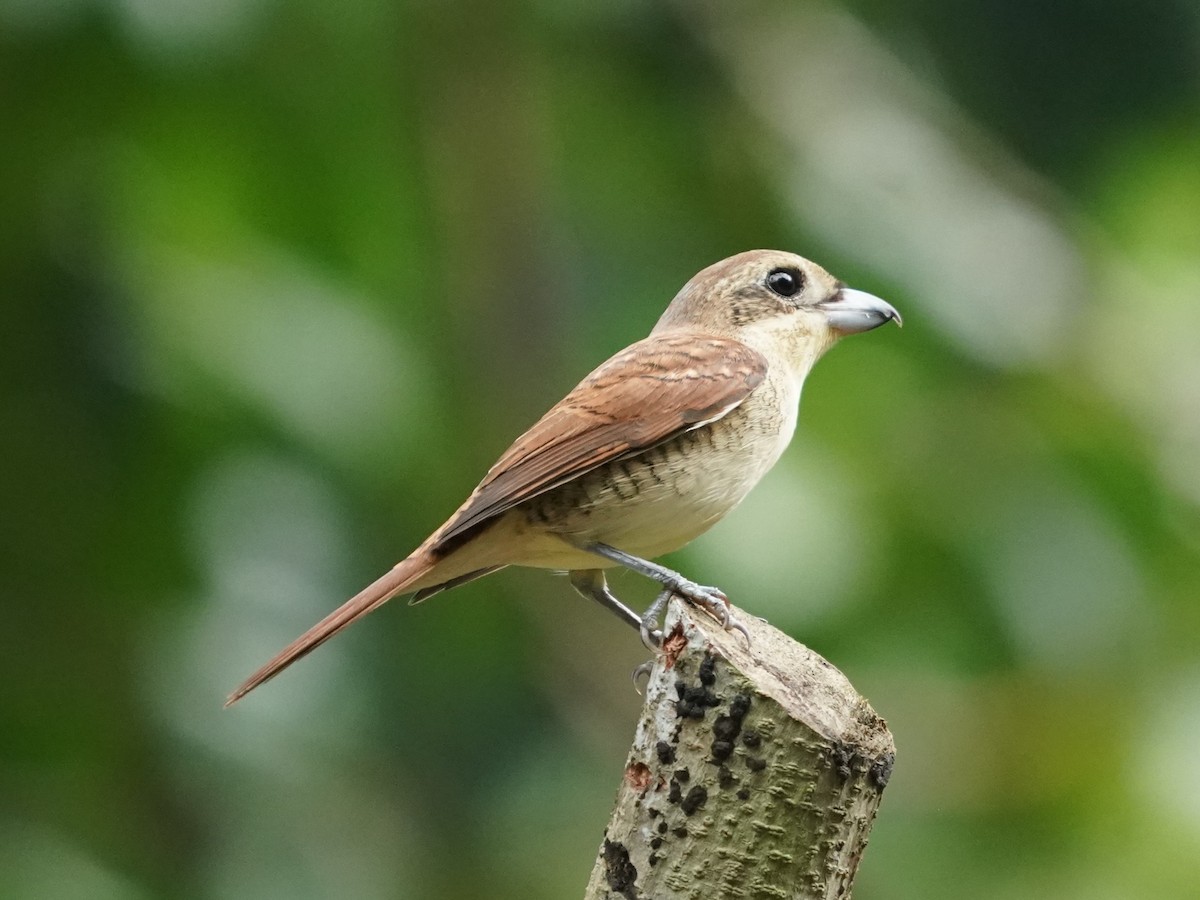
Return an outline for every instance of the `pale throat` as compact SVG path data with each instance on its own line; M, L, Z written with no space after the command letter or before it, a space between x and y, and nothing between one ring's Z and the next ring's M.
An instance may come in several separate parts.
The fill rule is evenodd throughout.
M772 368L778 367L789 373L795 384L797 396L804 380L815 364L836 341L836 335L826 327L813 328L813 321L805 315L799 314L774 316L743 327L736 338L757 350L765 356Z
M778 377L780 423L775 454L775 460L786 449L793 437L797 426L799 407L804 381L815 364L836 341L836 334L822 326L814 333L811 320L801 314L772 318L755 324L742 339L747 343L751 343L767 357L769 366L775 369L782 377Z

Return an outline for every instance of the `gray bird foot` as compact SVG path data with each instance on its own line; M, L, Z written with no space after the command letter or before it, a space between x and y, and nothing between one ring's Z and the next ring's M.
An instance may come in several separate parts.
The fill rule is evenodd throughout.
M732 613L729 599L719 588L701 585L680 578L677 583L667 586L666 594L674 593L709 615L726 631L739 631L745 639L748 647L751 642L749 632ZM660 601L656 599L655 605Z
M680 596L687 602L709 615L727 631L739 631L745 639L748 647L751 643L749 632L732 614L727 596L717 588L699 585L681 578L675 579L662 590L641 617L639 631L643 644L654 654L654 658L636 667L632 673L635 689L641 695L639 679L644 676L649 679L654 664L662 653L663 633L659 626L659 619L666 605L672 596Z
M667 568L600 542L595 542L586 545L582 548L619 564L659 582L664 589L638 625L647 646L662 605L666 602L664 595L674 594L706 612L726 630L739 630L750 645L749 631L731 615L728 597L718 588L700 585ZM651 611L656 615L654 619L649 618Z

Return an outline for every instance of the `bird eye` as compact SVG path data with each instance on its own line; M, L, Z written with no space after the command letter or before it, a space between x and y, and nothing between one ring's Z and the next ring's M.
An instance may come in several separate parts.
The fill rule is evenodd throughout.
M803 277L799 271L794 269L775 269L767 276L766 283L770 290L783 297L791 297L800 291L803 285Z

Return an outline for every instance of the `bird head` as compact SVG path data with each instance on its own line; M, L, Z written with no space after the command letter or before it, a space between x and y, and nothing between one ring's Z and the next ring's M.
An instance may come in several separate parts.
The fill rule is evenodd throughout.
M656 325L655 332L671 329L688 330L731 337L761 349L780 349L806 369L842 336L870 330L891 321L902 324L900 313L886 301L867 293L851 289L814 262L789 252L770 250L753 250L730 257L703 269L680 290Z

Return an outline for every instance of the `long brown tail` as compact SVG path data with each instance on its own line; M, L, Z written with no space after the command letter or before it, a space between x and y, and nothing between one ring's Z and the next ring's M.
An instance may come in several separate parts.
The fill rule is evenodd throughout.
M425 553L418 553L402 561L387 573L365 588L290 644L259 669L228 697L224 705L228 707L302 657L356 621L374 610L428 572L434 562Z

